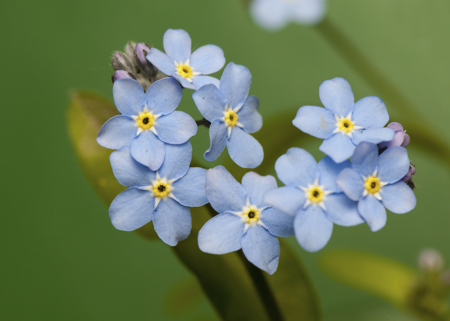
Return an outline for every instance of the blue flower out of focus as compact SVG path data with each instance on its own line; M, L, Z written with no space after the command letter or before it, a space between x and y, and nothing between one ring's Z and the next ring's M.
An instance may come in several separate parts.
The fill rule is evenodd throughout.
M316 137L324 140L319 149L338 163L342 162L351 157L355 149L356 145L363 141L370 142L376 144L385 141L391 141L394 137L394 131L390 128L383 128L389 119L389 116L384 103L380 98L373 96L365 97L354 104L354 97L349 83L344 78L336 78L322 82L319 91L320 100L326 108L312 106L304 106L300 108L293 122L294 125L304 132Z
M142 87L135 79L120 79L114 82L113 89L114 102L121 115L115 116L108 120L101 128L97 138L98 143L105 148L118 149L124 146L130 146L131 155L137 161L153 170L157 170L162 165L165 155L165 144L183 144L197 132L197 126L192 117L181 111L174 111L180 102L182 95L182 90L178 82L172 78L165 78L155 82L145 94Z
M191 39L189 35L186 31L179 29L178 30L168 29L164 35L163 44L166 54L155 48L151 48L146 58L162 72L177 79L184 88L197 89L206 84L214 84L218 87L220 82L215 78L205 75L214 73L220 70L225 65L225 59L222 49L214 45L206 45L199 48L191 54Z
M253 18L256 23L265 29L274 30L280 29L290 22L293 22L301 24L314 24L320 22L325 14L326 8L325 0L253 0L250 7L250 11Z
M406 149L400 146L390 147L379 155L377 145L365 142L362 142L356 148L352 160L352 168L345 169L337 176L337 183L351 200L358 201L358 209L360 214L367 223L372 231L376 231L380 229L385 225L387 217L385 207L393 213L402 214L410 211L416 206L416 199L414 193L408 185L400 180L407 174L410 164Z
M252 172L247 173L242 180L242 185L238 183L224 167L219 166L207 171L205 189L207 198L211 205L219 214L208 221L201 229L198 235L199 248L204 252L214 254L224 254L241 249L248 260L256 266L270 274L274 273L277 269L280 252L279 242L276 236L289 236L293 235L292 225L293 217L271 207L263 201L263 195L268 191L277 188L276 179L269 175L264 177Z
M246 168L254 168L261 164L264 156L261 144L249 134L258 131L262 125L262 118L258 111L259 101L255 96L248 97L252 78L249 70L245 66L229 63L225 69L221 78L219 88L213 85L207 85L194 92L192 96L200 112L204 118L211 122L210 131L209 131L211 143L210 148L205 152L204 156L206 160L211 161L215 160L222 152L226 145L230 156L237 165Z
M114 174L119 183L129 188L118 195L110 205L109 213L113 226L120 230L131 231L141 227L149 222L153 221L154 228L159 237L168 245L175 246L178 241L186 239L191 231L191 217L189 207L196 207L204 205L208 202L205 195L205 178L206 170L201 168L189 168L192 154L192 148L189 142L179 145L167 145L165 162L159 170L155 172L135 161L131 156L129 147L124 147L112 153L110 159Z
M295 235L300 245L306 250L311 252L319 250L324 247L331 237L333 227L333 223L344 226L353 226L364 222L357 210L357 203L347 197L336 183L336 178L340 171L351 166L350 161L337 164L329 157L324 157L318 164L308 152L299 148L292 148L277 160L275 167L278 177L286 186L267 192L264 198L266 203L295 217L294 224Z

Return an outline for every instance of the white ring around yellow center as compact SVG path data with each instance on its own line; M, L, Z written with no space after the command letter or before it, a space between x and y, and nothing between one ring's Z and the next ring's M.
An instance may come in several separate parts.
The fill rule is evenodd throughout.
M170 184L165 180L154 180L152 184L152 188L153 196L156 197L161 198L165 198L169 195L172 190L171 184Z
M322 202L324 194L324 191L318 186L314 186L311 188L306 192L308 200L313 203L317 203Z
M348 118L344 118L340 120L339 119L339 124L338 126L339 130L343 132L348 133L352 131L354 126L353 122L349 119Z

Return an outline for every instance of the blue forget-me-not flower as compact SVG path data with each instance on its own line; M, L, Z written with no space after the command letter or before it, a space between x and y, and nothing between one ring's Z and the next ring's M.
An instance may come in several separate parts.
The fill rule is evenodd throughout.
M141 227L149 222L153 221L154 228L159 237L167 244L173 246L179 241L187 238L191 229L191 217L189 207L197 207L208 203L205 193L205 178L206 170L201 168L189 168L192 155L192 148L189 141L181 145L166 145L166 158L160 169L156 172L137 162L131 157L130 148L126 146L112 153L110 159L114 174L120 183L128 188L117 196L110 205L109 213L113 226L120 230L131 231Z
M304 132L316 137L324 140L319 149L338 163L350 158L355 150L356 145L363 141L370 142L376 144L385 141L391 141L394 137L394 130L382 127L389 121L389 116L384 103L380 98L373 96L365 97L354 104L354 97L349 83L344 78L335 78L333 79L324 81L319 88L319 93L320 99L325 108L313 106L304 106L300 108L293 122L294 125Z
M201 229L198 235L199 246L202 251L213 254L224 254L241 249L248 260L256 266L270 274L274 273L277 269L280 252L279 242L276 236L293 236L293 217L269 206L263 201L263 195L268 191L277 188L276 179L271 176L261 176L253 172L246 173L242 180L242 185L238 183L224 167L219 166L207 171L205 189L207 198L211 205L219 214L208 221Z
M120 79L114 82L113 89L114 102L121 115L115 116L108 120L101 128L97 138L98 143L105 148L118 149L129 144L131 153L134 159L156 171L162 164L165 156L165 144L183 144L197 132L197 126L192 117L181 111L174 111L180 102L182 95L182 90L178 82L172 78L164 78L152 84L145 94L142 87L135 79Z
M230 156L237 165L246 168L254 168L261 164L264 156L261 144L249 134L258 131L262 125L262 118L258 111L259 101L255 96L248 97L252 78L249 70L244 66L230 63L226 67L221 78L219 88L213 85L206 85L193 93L193 98L200 112L206 120L211 122L209 134L211 142L210 147L204 154L205 159L209 161L215 160L222 152L226 145Z
M404 147L398 146L389 148L379 155L377 145L371 143L363 142L357 146L352 157L352 168L346 168L337 176L337 183L351 200L358 201L358 209L360 214L367 223L372 231L376 231L380 229L385 225L387 217L385 207L393 213L402 214L410 211L416 206L416 199L414 194L410 187L404 182L400 180L407 174L410 164L406 149Z
M306 250L311 252L319 250L324 247L331 237L333 227L333 223L344 226L353 226L364 222L358 213L357 203L347 197L336 183L336 178L340 171L351 166L350 160L337 164L328 156L323 158L318 164L308 152L300 148L291 148L276 161L275 167L278 177L286 186L267 192L264 198L266 203L295 217L294 224L295 235L300 245Z
M214 73L220 70L225 64L225 58L222 49L214 45L206 45L199 48L191 54L191 39L189 35L186 31L179 29L178 30L168 29L164 35L163 39L164 53L155 48L151 48L146 58L162 72L177 79L184 88L197 89L206 84L214 84L219 87L219 80L215 78L205 75Z

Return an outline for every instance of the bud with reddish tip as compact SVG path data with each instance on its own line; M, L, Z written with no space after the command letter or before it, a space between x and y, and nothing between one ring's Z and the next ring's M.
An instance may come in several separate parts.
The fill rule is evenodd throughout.
M134 73L134 68L132 63L128 57L127 56L127 55L121 52L115 52L113 55L111 62L114 69L115 70L124 70L131 73Z
M395 133L394 137L391 141L385 142L381 142L379 145L380 149L385 147L387 148L397 146L407 147L410 141L410 137L409 136L403 128L401 124L396 122L393 122L389 124L388 123L387 128L393 129Z
M149 46L143 43L137 43L135 49L134 54L134 58L136 62L141 69L145 73L150 77L155 77L157 73L157 69L145 58L150 50Z
M130 73L124 70L117 70L112 77L113 84L116 80L123 79L136 79L133 74Z

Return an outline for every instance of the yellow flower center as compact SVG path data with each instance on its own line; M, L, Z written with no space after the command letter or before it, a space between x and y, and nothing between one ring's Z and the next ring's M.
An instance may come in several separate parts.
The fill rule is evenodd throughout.
M307 195L308 200L313 203L319 203L322 201L324 194L323 190L319 187L318 186L314 186L308 190Z
M258 222L259 218L259 213L258 209L254 206L250 206L247 210L242 213L243 219L243 221L247 224L255 224Z
M139 127L144 130L150 129L153 126L154 122L154 118L153 114L149 113L150 112L145 111L138 116L136 120L138 127Z
M153 182L152 187L153 196L156 197L163 198L167 197L170 193L172 189L172 188L169 183L165 182L161 180L158 180Z
M348 133L352 130L354 126L352 121L351 120L347 118L340 119L338 127L340 131L342 131L346 133Z
M365 188L368 193L373 194L379 192L381 186L380 184L380 180L375 176L370 176L366 179L365 184Z
M177 66L177 72L183 77L187 79L187 78L191 78L193 74L193 73L192 69L187 65L181 64Z
M237 114L232 110L229 110L224 112L224 120L226 124L227 127L233 127L236 125L238 118Z

